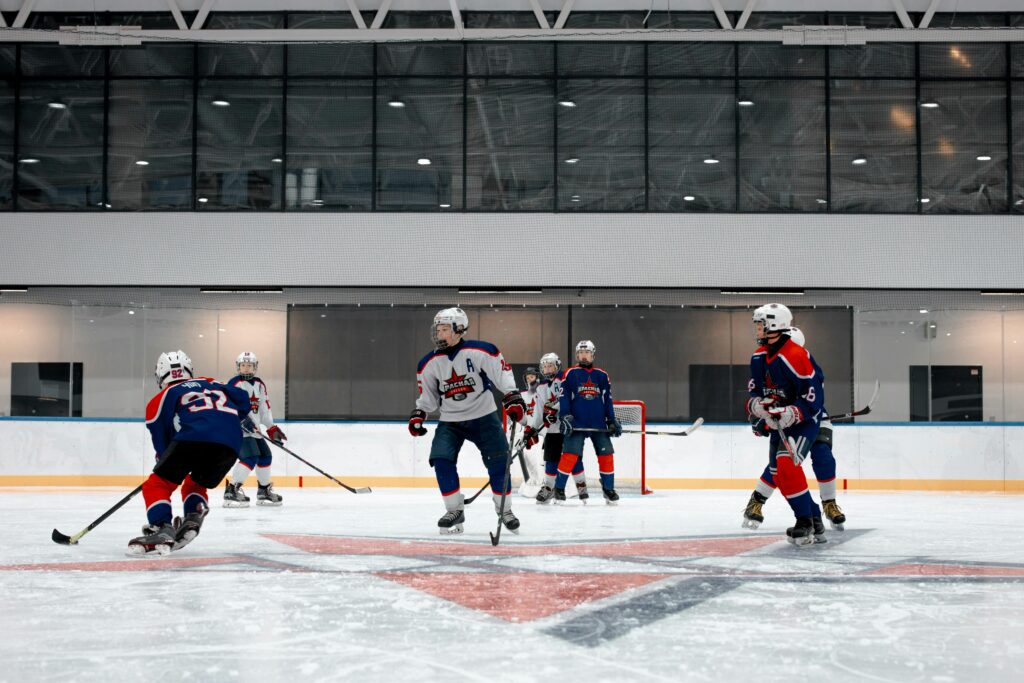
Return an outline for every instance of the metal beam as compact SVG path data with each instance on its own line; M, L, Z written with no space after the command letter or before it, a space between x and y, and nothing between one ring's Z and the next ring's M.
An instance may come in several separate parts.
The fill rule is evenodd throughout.
M393 0L383 0L383 1L374 18L371 25L371 30L375 30L380 29L387 15Z
M892 0L892 3L904 29L911 29L915 28L911 19L901 0Z
M364 30L367 28L366 24L358 7L356 4L355 0L346 0L351 14L358 28Z
M165 0L174 18L176 24L180 30L188 30L189 27L183 16L179 7L177 4L176 0Z
M564 0L560 13L553 28L556 29L562 29L564 26L572 10L575 0Z
M7 28L7 25L6 20L3 15L1 11L0 14L0 28Z
M25 25L33 9L36 4L37 0L25 0L16 17L12 24L12 28L23 28Z
M449 0L450 9L452 14L455 28L460 34L464 31L464 26L457 0Z
M191 30L195 31L202 28L216 0L204 0L192 24Z
M547 29L551 28L546 16L539 4L538 0L529 0L536 19L537 17L538 25L543 29Z
M717 18L721 27L728 30L733 28L727 14L721 4L720 0L711 0L711 4Z
M746 5L735 27L737 30L741 30L745 28L752 12L757 3L757 0L747 0Z
M919 26L920 29L926 29L928 28L938 6L941 2L941 0L932 0Z

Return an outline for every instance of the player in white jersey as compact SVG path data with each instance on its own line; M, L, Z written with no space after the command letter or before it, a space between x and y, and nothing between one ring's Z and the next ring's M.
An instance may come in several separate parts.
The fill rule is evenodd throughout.
M230 480L226 482L224 497L224 507L248 507L250 500L241 487L251 472L255 469L258 481L257 505L281 506L283 498L274 491L270 472L272 453L261 434L250 434L246 433L238 460L231 473ZM243 389L249 394L254 422L267 428L267 435L276 442L283 442L287 438L284 433L274 422L266 385L256 374L259 362L255 353L245 350L236 359L236 375L225 384Z
M539 431L547 428L543 443L544 450L545 476L544 482L536 496L537 504L547 504L554 496L553 487L557 473L557 467L561 457L564 437L560 430L551 428L558 424L561 393L562 365L560 358L554 353L546 353L540 360L541 370L546 380L538 387L538 398L543 404L543 411L527 429L527 438L539 439ZM577 488L580 500L585 503L589 498L582 458L579 458L572 472Z
M469 327L468 317L460 307L441 310L434 318L430 334L436 348L419 362L417 372L419 395L409 420L408 429L415 438L427 434L423 424L429 413L440 410L439 422L432 441L429 462L434 470L447 512L437 522L441 534L462 534L465 517L463 496L456 464L462 445L468 440L478 447L488 471L495 510L507 530L517 533L520 523L513 513L507 500L502 514L501 498L511 490L511 484L506 475L509 446L490 388L495 386L503 395L502 404L509 418L517 423L522 421L526 412L526 405L516 385L511 368L494 344L463 338Z
M543 403L540 397L540 388L544 381L541 372L534 366L528 366L522 375L526 389L521 391L527 409L524 421L525 427L523 437L525 447L521 455L525 467L529 475L529 482L525 481L518 492L529 497L534 497L539 487L536 483L541 477L540 457L532 452L532 447L538 443L538 438L533 435L535 422L542 421Z

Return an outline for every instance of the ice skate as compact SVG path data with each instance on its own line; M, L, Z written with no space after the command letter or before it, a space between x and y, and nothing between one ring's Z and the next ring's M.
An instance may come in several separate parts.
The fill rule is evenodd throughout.
M550 502L554 495L554 490L551 486L545 485L541 487L541 488L536 497L537 504L542 505Z
M788 528L786 532L788 541L797 546L804 546L813 544L815 541L813 536L814 528L814 524L810 516L797 517L795 526Z
M612 506L618 505L619 497L618 493L613 489L602 488L602 489L606 504Z
M835 499L831 499L822 501L823 512L828 519L833 529L839 531L844 531L845 527L846 517Z
M820 515L812 517L814 540L814 544L820 544L827 543L828 541L825 535L825 527Z
M508 531L515 534L519 535L520 522L510 509L506 509L501 516L502 523Z
M554 500L555 505L564 505L566 501L565 489L554 488L553 490Z
M755 490L751 495L743 514L744 520L741 528L756 529L762 524L764 520L762 508L768 499Z
M257 505L266 506L278 506L282 505L283 497L274 491L272 482L265 485L259 484L257 494Z
M176 532L173 523L166 523L157 528L150 525L143 527L143 532L152 531L129 541L127 553L130 556L157 555L163 556L170 554L176 541Z
M241 507L249 507L250 499L242 490L241 483L236 484L229 482L226 483L224 495L224 508Z
M585 481L576 483L579 499L585 506L589 498L589 494L587 488L587 484Z
M439 533L443 535L453 535L463 533L463 525L465 521L464 513L462 509L449 511L438 520Z
M209 510L208 506L200 503L196 512L186 514L183 520L176 524L176 541L171 550L177 551L190 543L199 534L203 521Z

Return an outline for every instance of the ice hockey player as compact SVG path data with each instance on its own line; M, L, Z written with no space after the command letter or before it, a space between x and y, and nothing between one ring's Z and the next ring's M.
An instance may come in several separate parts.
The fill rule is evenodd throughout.
M243 483L255 468L258 482L257 505L280 506L284 498L274 491L271 476L272 451L257 428L260 424L266 427L269 438L281 444L287 438L284 433L274 422L269 401L268 389L262 379L257 376L259 362L255 353L245 350L236 359L236 374L226 384L244 390L250 397L253 419L257 426L251 433L244 434L243 443L239 458L232 471L224 493L224 507L248 507L250 500L242 489Z
M197 536L209 508L207 490L218 486L237 458L242 439L241 421L246 420L251 408L248 395L243 390L218 383L210 378L193 376L192 361L182 350L160 354L154 372L161 391L149 401L146 410L146 424L159 459L153 472L143 484L142 491L147 510L148 524L143 527L143 535L129 541L128 555L160 554L165 555L186 545ZM180 485L184 519L172 517L171 496Z
M836 501L836 463L832 448L833 436L831 427L826 424L827 411L823 408L821 426L816 439L811 447L810 457L819 488L823 512L833 528L840 531L844 530L846 517ZM743 528L757 529L764 520L762 507L776 490L772 468L767 465L752 494L744 511ZM795 343L806 348L805 335L798 327L792 326L787 334ZM757 419L751 423L755 436L768 436L770 432L763 420ZM811 356L816 370L820 374L824 383L824 373Z
M554 486L557 474L557 469L562 453L564 437L558 427L559 421L559 407L561 392L561 361L557 354L551 352L541 357L540 366L544 379L538 389L538 401L543 407L540 415L535 415L533 421L526 429L526 437L535 441L539 439L539 433L547 429L543 440L544 482L536 496L537 504L545 504L551 501L554 496ZM580 500L585 504L589 498L582 457L578 459L572 472Z
M772 303L760 307L754 311L752 320L758 347L751 359L751 377L748 383L750 397L746 404L748 414L763 420L770 430L769 467L775 469L775 482L786 497L796 517L796 525L787 529L788 540L798 546L826 541L820 509L811 496L801 464L818 435L824 397L822 379L808 351L791 340L787 333L792 323L792 314L784 305ZM783 433L788 440L789 447L780 438Z
M537 368L533 366L528 366L523 374L523 378L526 388L520 392L526 405L526 415L525 420L526 424L531 424L536 410L539 405L537 401L538 395L538 390L542 377Z
M591 340L582 340L576 346L576 365L566 371L562 379L559 410L561 430L564 437L562 454L559 461L553 489L555 504L565 503L565 487L569 474L573 472L582 456L586 438L590 437L597 456L601 484L606 504L616 505L620 497L614 488L614 452L609 436L616 437L621 436L622 428L615 416L610 378L605 371L593 365L597 349Z
M423 424L429 413L440 410L439 422L433 437L429 456L447 512L438 520L440 534L462 534L465 519L464 502L456 463L462 446L468 440L478 447L488 471L495 511L502 516L501 521L509 531L517 533L521 523L511 510L511 498L506 499L501 513L501 496L512 489L506 474L510 448L490 390L493 385L503 394L502 403L509 420L520 423L526 415L526 405L516 385L511 368L496 346L487 342L463 339L469 327L468 315L460 308L446 308L435 315L430 333L435 349L419 362L417 372L419 396L408 423L408 429L415 438L427 434Z

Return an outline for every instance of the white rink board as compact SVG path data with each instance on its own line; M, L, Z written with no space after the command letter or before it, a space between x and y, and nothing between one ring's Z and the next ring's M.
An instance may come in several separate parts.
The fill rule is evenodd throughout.
M834 447L841 479L1024 480L1024 425L900 425L836 426ZM0 421L0 476L137 475L148 472L153 462L152 446L143 422L85 420L51 421L4 419ZM413 439L402 422L354 423L284 422L289 448L337 477L434 477L427 463L431 436ZM747 427L740 425L706 425L688 437L647 436L647 479L751 479L765 466L768 440L753 437ZM637 438L626 435L617 440L616 471L626 478L639 470ZM275 476L317 476L307 466L277 450L272 471ZM459 460L462 476L486 476L477 448L467 443ZM586 467L596 468L590 445L585 448ZM680 430L686 425L659 425L651 429Z

